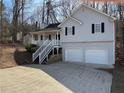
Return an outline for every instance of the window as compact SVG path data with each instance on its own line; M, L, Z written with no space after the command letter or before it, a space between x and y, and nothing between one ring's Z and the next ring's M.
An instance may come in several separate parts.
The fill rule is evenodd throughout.
M33 35L35 41L36 40L37 42L38 38L38 35Z
M67 35L67 27L65 27L65 35Z
M72 35L75 35L75 26L73 26L72 29Z
M101 28L100 24L95 24L95 32L101 32Z
M96 33L100 33L98 32L104 33L105 28L104 23L100 23L102 24L92 24L92 32L93 34Z
M51 40L51 35L49 35L49 40Z
M40 39L43 40L43 37L42 34Z

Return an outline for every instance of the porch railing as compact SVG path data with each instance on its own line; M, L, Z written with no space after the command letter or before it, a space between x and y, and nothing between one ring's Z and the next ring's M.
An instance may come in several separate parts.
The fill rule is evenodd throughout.
M51 52L51 49L55 46L60 46L60 40L47 40L43 42L35 53L33 53L32 57L33 63L38 56L39 56L39 63L43 63L42 62L47 55L47 53L48 55L50 50Z
M39 56L40 52L44 49L47 44L48 46L49 40L47 40L43 42L41 46L40 44L40 46L36 52L34 54L33 52L32 60L35 61L35 59Z
M42 63L44 60L48 55L54 47L56 44L54 40L52 40L44 49L40 54L39 57L39 64L43 64Z

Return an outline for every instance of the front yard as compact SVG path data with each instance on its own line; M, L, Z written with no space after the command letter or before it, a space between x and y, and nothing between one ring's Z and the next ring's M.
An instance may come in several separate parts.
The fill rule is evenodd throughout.
M4 69L0 70L0 78L1 84L0 82L1 91L0 93L110 93L112 80L112 75L106 72L89 68L84 65L79 65L68 63L56 63L58 64L42 65L31 65L19 66L11 68Z

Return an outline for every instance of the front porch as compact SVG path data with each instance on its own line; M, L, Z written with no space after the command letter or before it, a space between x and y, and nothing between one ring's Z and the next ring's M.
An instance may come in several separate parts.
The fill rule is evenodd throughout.
M48 40L50 41L55 40L53 41L57 44L55 45L60 45L60 31L56 30L58 31L46 31L32 32L31 35L31 44L35 44L39 46L45 41Z

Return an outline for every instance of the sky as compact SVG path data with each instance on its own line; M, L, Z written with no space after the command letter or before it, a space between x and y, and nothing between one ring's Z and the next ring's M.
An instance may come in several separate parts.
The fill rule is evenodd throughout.
M30 5L26 7L28 7L25 12L26 12L25 18L29 17L30 16L34 13L35 10L36 12L37 7L40 6L43 0L32 0L32 3L28 4ZM3 2L8 13L8 14L12 13L12 1L14 0L3 0ZM9 15L10 17L12 16L10 15Z
M12 0L3 0L6 7L11 7L12 5ZM35 8L35 6L39 6L40 2L42 2L42 0L33 0L33 4L32 4Z

